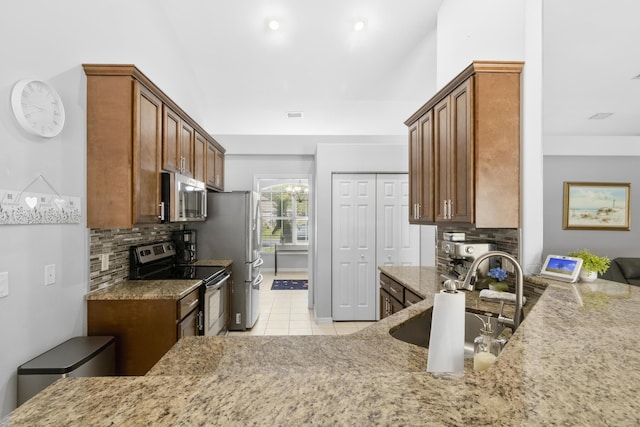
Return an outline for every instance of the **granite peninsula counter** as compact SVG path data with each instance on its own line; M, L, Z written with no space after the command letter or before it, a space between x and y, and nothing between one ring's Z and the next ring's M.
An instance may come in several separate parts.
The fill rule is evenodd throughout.
M479 374L467 367L462 375L433 375L425 372L427 350L392 338L388 332L430 308L438 285L434 269L424 268L415 271L423 286L403 282L426 299L350 336L246 337L193 337L180 340L145 377L71 378L60 380L14 411L9 418L10 426L57 425L143 425L182 426L205 425L243 426L250 425L470 425L535 426L544 425L635 426L640 424L640 333L640 288L602 280L575 284L528 278L528 283L547 287L491 368ZM477 303L476 298L468 292L467 305Z

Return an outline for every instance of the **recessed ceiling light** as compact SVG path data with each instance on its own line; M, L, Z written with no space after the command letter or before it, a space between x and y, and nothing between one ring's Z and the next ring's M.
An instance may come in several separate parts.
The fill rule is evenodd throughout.
M286 113L287 117L287 118L292 119L297 118L302 119L303 117L303 112L301 111L291 111Z
M607 118L614 114L612 113L598 113L590 117L589 118L589 119L598 120L602 120Z
M272 20L269 20L268 25L269 28L274 31L278 30L280 27L280 22L274 19L270 19Z
M361 31L365 29L366 25L366 20L364 19L359 19L355 21L354 26L354 30L357 31Z

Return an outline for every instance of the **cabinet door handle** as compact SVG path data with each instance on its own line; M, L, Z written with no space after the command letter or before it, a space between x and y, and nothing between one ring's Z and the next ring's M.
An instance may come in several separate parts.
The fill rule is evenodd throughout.
M443 202L443 211L444 219L448 219L448 209L447 211L448 202L449 201L445 200Z
M394 293L396 294L399 292L392 287L389 287L389 290Z
M165 219L165 215L164 202L161 202L159 205L160 211L160 215L157 217L162 221L166 220Z
M448 209L449 207L449 213L448 215L449 219L452 219L452 200L449 200Z

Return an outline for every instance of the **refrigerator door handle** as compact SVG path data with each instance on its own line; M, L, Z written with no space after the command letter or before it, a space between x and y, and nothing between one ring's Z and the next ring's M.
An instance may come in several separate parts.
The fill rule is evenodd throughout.
M260 286L264 279L262 275L263 274L259 274L255 281L252 284L252 288L259 290Z

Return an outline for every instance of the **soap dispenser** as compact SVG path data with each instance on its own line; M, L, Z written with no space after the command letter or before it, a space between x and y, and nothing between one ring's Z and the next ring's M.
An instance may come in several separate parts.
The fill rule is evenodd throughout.
M487 321L485 322L483 318L477 315L476 315L483 323L483 327L480 331L480 335L474 339L474 371L484 371L494 364L501 350L504 341L495 338L491 325L491 315L487 313Z

